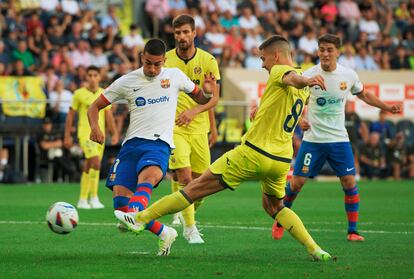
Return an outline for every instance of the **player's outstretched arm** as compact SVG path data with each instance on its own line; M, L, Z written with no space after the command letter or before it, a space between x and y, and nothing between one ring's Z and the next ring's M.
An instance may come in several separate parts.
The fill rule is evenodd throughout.
M90 141L91 140L100 144L104 144L104 135L100 129L99 126L98 122L99 118L99 111L109 105L109 103L102 95L96 99L94 103L91 104L87 112L89 124L91 129L90 137Z
M72 144L72 138L71 133L73 122L74 117L76 112L74 109L70 108L68 113L66 117L64 135L64 147L66 148L70 148Z
M283 76L282 80L283 84L288 86L292 86L298 89L301 89L307 86L311 87L312 86L317 86L321 87L322 90L326 90L323 77L321 75L317 75L313 77L309 78L298 74L294 71L290 71Z
M362 91L361 93L357 95L361 100L370 105L378 108L391 113L399 113L400 111L400 106L398 105L387 105L376 96L370 92Z

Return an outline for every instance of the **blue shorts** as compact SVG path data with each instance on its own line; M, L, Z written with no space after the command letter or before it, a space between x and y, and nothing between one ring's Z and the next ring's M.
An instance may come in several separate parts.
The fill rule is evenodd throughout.
M113 186L118 185L124 186L133 192L135 192L137 183L138 175L144 167L151 166L159 166L165 176L167 170L169 158L171 150L170 146L165 142L159 139L154 141L140 138L133 138L124 143L114 163L111 168L107 179L106 186L112 190Z
M303 141L299 149L296 159L293 175L313 178L318 175L326 160L339 178L346 175L355 175L355 171L354 158L351 145L349 142L326 143L314 143Z

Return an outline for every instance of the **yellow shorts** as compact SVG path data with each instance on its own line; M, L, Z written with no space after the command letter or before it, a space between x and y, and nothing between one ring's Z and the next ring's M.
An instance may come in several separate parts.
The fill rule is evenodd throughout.
M86 159L93 158L91 157L99 156L99 157L101 160L104 152L104 144L99 144L88 139L79 139L79 142L80 146L84 153Z
M174 133L173 137L176 148L172 151L169 162L169 168L173 170L187 167L191 167L192 172L198 173L202 173L207 170L210 164L210 151L208 141L208 134L188 134Z
M252 180L260 180L263 193L280 199L284 198L285 194L286 178L290 168L290 163L284 162L270 158L254 150L250 147L244 144L243 144L224 154L210 166L210 171L216 175L220 175L221 180L224 185L233 190L237 188L241 182Z

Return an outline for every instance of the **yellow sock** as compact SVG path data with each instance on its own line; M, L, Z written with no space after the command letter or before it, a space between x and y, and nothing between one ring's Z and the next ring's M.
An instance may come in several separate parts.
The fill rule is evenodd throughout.
M145 210L140 212L136 216L136 220L139 222L149 223L152 220L158 219L158 218L163 216L181 211L192 204L192 203L179 191L164 197L156 202Z
M101 171L92 168L89 171L90 189L90 196L91 198L95 198L98 197L99 176L100 172Z
M85 201L88 197L89 189L89 173L85 172L82 172L81 176L80 185L80 199L84 199Z
M181 211L185 224L183 224L187 227L190 227L194 225L195 223L195 210L194 203L183 210ZM176 186L177 190L175 191L181 190L183 189L185 185L181 184L178 182L176 182Z
M172 193L176 192L176 191L180 190L178 181L176 181L172 179L171 180L171 187Z
M276 215L276 219L278 223L282 225L284 229L288 231L294 238L306 247L309 253L313 253L317 249L321 248L317 245L308 232L300 219L291 209L285 207Z

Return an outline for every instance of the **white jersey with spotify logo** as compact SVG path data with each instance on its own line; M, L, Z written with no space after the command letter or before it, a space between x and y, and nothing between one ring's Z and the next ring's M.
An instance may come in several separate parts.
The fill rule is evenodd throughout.
M304 72L303 75L307 77L312 77L319 74L323 76L326 88L326 91L317 86L310 87L310 95L309 99L307 117L311 127L309 130L304 133L303 141L318 143L345 142L349 141L348 135L345 126L345 104L349 93L356 95L362 92L363 86L356 72L337 63L335 71L327 72L322 69L320 64L317 65Z

